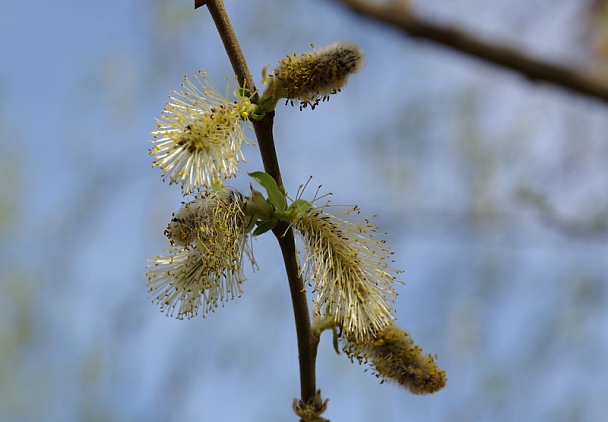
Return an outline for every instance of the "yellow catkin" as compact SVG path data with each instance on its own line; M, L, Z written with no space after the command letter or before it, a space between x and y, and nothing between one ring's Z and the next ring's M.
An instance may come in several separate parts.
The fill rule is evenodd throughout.
M279 65L270 75L267 92L272 92L276 99L285 98L292 103L300 102L300 109L310 105L313 110L320 101L328 100L330 94L338 93L346 83L349 75L358 71L364 63L364 55L357 45L351 42L335 42L327 46L317 50L300 54L293 54L282 59Z
M396 294L392 285L395 281L395 274L401 272L390 267L392 253L384 241L373 238L377 228L367 220L349 221L327 213L320 209L312 208L297 215L292 224L302 239L306 250L303 271L305 277L314 282L315 306L324 317L331 316L347 335L360 340L369 339L394 321L392 303ZM355 207L352 212L359 212Z
M241 195L228 189L221 192L199 193L193 201L185 204L175 215L165 232L172 243L167 255L152 258L147 273L149 292L152 301L159 304L162 311L179 319L191 318L200 312L204 314L215 309L217 305L242 294L241 285L244 280L242 261L243 254L253 257L248 249L247 236L245 232L246 218L242 210L243 205Z
M434 356L425 353L411 338L408 333L393 325L391 325L378 332L375 338L369 342L347 340L344 350L352 359L357 359L360 363L367 362L371 365L378 377L385 381L394 381L414 394L426 394L433 393L443 388L446 383L446 373L438 367Z
M155 139L149 140L153 144L149 152L154 158L153 166L158 167L163 171L163 179L168 180L170 184L176 183L181 184L183 193L186 194L212 187L214 182L235 176L239 163L245 160L241 148L243 143L249 143L242 124L243 113L249 101L244 99L234 102L224 97L207 77L203 71L196 75L186 76L180 92L173 92L160 117L157 121L157 129L151 132Z

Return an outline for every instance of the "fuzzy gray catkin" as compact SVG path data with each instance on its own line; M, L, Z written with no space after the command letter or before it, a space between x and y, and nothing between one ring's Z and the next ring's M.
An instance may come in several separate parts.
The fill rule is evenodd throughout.
M325 47L306 53L290 55L282 59L279 65L270 76L266 93L272 92L275 98L286 98L289 102L300 102L300 109L310 105L313 110L319 102L328 99L330 94L338 93L346 83L349 75L358 71L364 65L364 54L357 45L351 42L335 42Z

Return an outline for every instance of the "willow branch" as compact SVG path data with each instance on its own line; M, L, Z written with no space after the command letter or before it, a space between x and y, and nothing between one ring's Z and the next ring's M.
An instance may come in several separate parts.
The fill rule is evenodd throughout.
M308 303L306 299L305 287L298 266L294 235L291 228L287 229L287 223L281 221L273 230L279 242L286 268L291 293L298 339L298 347L300 371L301 397L303 402L312 403L316 393L316 358L317 354L318 338L313 336L311 326L308 307Z
M304 284L300 274L295 245L293 230L284 224L278 224L273 231L278 240L282 253L288 279L294 313L298 346L301 390L301 400L305 402L312 402L316 393L316 365L317 343L316 339L312 334L309 310ZM222 0L207 0L206 4L217 28L240 86L245 87L255 92L255 86L235 33L225 10ZM279 187L283 186L273 135L274 111L269 113L260 121L253 121L253 125L263 162L265 171L274 178ZM258 98L257 93L251 101L256 102Z
M377 4L361 0L339 0L356 13L374 20L385 23L402 31L415 38L427 39L458 51L488 62L517 72L534 81L545 81L577 93L608 102L608 84L598 78L574 69L553 64L521 53L511 48L498 44L484 41L453 28L437 25L423 20L413 15L407 5L394 3L388 4Z

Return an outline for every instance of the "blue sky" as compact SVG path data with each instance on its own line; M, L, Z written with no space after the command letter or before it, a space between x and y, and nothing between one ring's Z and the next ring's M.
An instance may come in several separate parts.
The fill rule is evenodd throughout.
M277 109L275 134L286 187L292 193L311 176L341 204L358 203L388 234L398 267L406 270L396 306L398 322L449 373L447 389L431 396L413 396L392 385L382 385L368 372L332 351L330 339L323 337L318 358L318 385L330 402L327 416L335 421L466 420L599 420L608 392L601 374L606 374L608 251L602 227L608 205L606 106L544 85L534 85L511 74L423 42L416 42L352 16L329 2L226 2L254 75L286 55L347 38L366 50L367 65L342 92L313 111L287 107ZM290 407L298 393L297 354L288 292L277 245L269 235L254 242L259 271L248 270L244 294L207 317L184 322L167 318L146 298L145 258L160 254L167 243L162 231L182 200L178 187L165 185L147 153L149 134L172 89L178 89L184 74L204 69L220 87L231 69L205 8L193 12L191 2L3 2L0 6L0 104L2 177L1 265L3 269L0 334L2 348L0 419L17 421L36 420L178 421L187 420L293 420ZM494 5L462 0L451 6L442 1L426 2L420 12L569 63L600 66L585 52L583 11L565 2L498 2ZM233 185L244 189L250 183L244 172L262 169L255 147L246 148L247 163Z

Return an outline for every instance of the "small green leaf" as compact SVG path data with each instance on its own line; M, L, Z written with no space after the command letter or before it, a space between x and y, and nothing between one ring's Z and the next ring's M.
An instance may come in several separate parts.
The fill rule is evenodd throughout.
M258 121L260 121L265 117L266 113L264 108L258 105L255 105L257 106L252 107L249 118Z
M265 97L261 99L260 100L258 104L261 108L265 110L266 108L267 107L274 102L274 97L272 96L268 96L270 97Z
M246 88L236 88L234 92L235 97L239 99L249 99L251 96L251 91Z
M266 173L259 171L248 173L250 177L251 177L263 187L264 187L267 192L269 202L274 206L276 211L284 211L287 207L287 202L284 193L280 190L275 181L271 176Z
M257 223L257 227L256 228L253 232L253 236L257 236L262 234L272 229L276 226L277 222L277 220L268 220L270 221L265 221Z
M307 211L312 208L313 208L313 205L309 202L305 200L301 199L296 199L290 206L290 210L292 210L297 214L299 214Z

